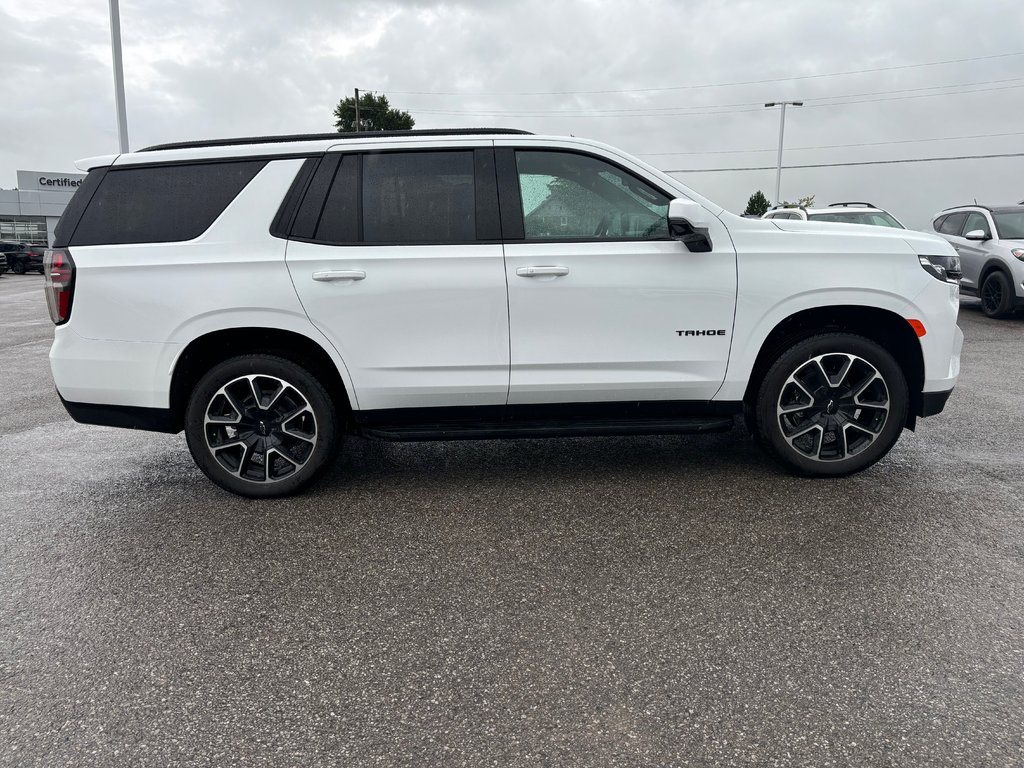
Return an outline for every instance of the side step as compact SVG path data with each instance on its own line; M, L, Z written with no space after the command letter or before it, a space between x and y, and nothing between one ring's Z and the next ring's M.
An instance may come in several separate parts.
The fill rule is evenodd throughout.
M575 421L448 423L405 425L380 425L360 428L359 433L366 437L396 442L475 439L545 438L554 437L688 434L722 432L730 430L735 423L731 417L649 420Z

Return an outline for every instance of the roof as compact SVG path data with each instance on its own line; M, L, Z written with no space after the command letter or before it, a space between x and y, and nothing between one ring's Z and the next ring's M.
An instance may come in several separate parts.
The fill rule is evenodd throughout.
M340 133L300 134L242 137L167 143L146 147L137 151L144 152L210 147L300 142L305 141L330 141L371 138L389 138L425 136L507 135L533 135L529 132L517 129L497 128L456 128L454 129L430 129L391 131L364 131Z

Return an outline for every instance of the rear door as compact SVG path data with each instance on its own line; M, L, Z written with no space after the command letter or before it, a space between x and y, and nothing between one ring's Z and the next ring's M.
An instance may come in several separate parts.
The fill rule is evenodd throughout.
M508 388L509 356L507 296L498 211L493 149L488 141L460 148L385 149L328 153L314 174L296 215L287 250L287 262L294 286L309 318L333 342L349 370L359 410L456 406L505 405Z
M947 215L941 222L937 231L947 239L954 248L961 259L961 264L963 272L962 286L972 291L977 290L980 273L980 265L972 269L973 260L967 256L965 245L968 241L962 237L963 228L969 213L961 211Z
M692 253L667 234L667 207L672 195L617 161L594 152L575 152L540 146L517 146L507 140L496 141L508 288L511 344L510 404L632 402L643 400L702 401L711 400L724 379L730 345L736 290L736 256L725 228L713 215L712 252Z

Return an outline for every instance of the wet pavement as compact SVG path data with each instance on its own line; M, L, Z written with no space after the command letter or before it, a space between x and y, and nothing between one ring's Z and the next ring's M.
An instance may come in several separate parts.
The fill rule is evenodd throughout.
M786 476L765 459L741 430L714 436L395 444L352 440L331 475L301 498L256 503L231 496L208 483L190 459L182 437L76 425L65 415L51 385L46 360L51 332L38 276L3 276L0 288L0 766L376 765L391 766L891 765L1005 766L1024 764L1024 463L1020 373L1024 368L1024 318L991 322L965 300L963 377L944 414L922 422L875 468L847 480L813 481Z

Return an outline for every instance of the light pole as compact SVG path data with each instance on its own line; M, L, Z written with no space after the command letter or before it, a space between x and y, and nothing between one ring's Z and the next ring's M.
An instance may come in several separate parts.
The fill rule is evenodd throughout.
M124 77L123 72L120 27L118 0L109 0L112 54L114 75L115 101L118 129L119 149L120 153L129 153L129 148L125 100Z
M798 106L803 106L803 101L783 101L777 102L764 103L766 108L770 108L781 105L780 127L778 153L776 185L775 194L775 205L781 205L780 191L781 187L781 177L784 133L786 110L787 105Z

